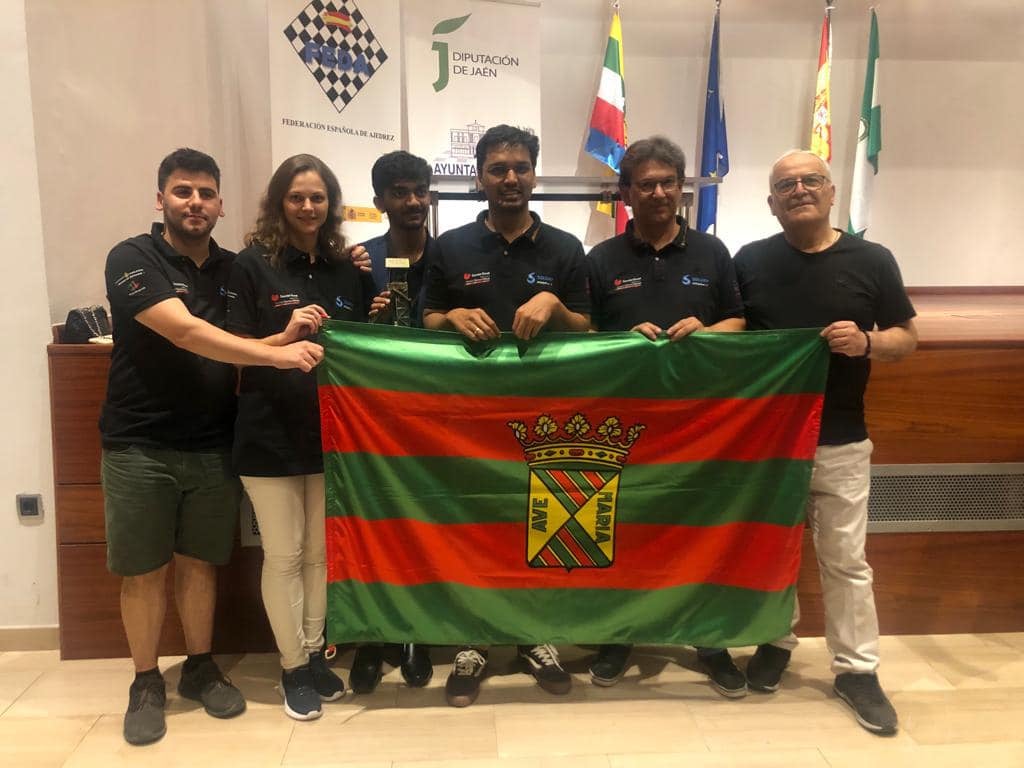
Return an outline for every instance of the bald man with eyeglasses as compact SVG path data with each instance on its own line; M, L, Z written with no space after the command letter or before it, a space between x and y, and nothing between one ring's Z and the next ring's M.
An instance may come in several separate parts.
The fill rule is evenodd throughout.
M829 220L836 193L828 164L810 152L795 149L781 156L771 168L768 206L783 228L780 234L743 246L734 259L749 330L819 327L832 352L807 508L807 522L812 531L821 577L828 648L833 655L834 691L850 706L858 722L869 731L883 736L897 732L897 715L878 681L878 624L874 602L871 569L866 560L865 549L872 445L865 426L864 399L872 361L896 361L916 349L915 311L906 293L896 261L888 249L833 228ZM792 633L772 643L759 646L745 670L749 687L765 692L776 691L798 638ZM792 624L800 618L797 605Z

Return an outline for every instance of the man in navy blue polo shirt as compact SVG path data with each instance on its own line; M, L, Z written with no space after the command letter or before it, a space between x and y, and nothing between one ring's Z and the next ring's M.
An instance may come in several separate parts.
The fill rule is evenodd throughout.
M539 151L539 139L529 132L501 124L488 130L476 144L477 182L487 198L488 207L476 221L442 234L427 272L424 323L426 328L457 331L473 341L495 339L503 332L511 332L524 341L532 339L545 330L588 331L590 307L582 243L571 234L542 223L539 216L529 210L529 201L536 182L535 168ZM476 700L487 659L485 650L465 648L458 652L446 685L446 699L453 706L466 707ZM546 644L518 647L519 657L544 691L563 695L571 689L571 677L561 666L556 648Z
M663 137L657 136L631 143L621 162L619 184L623 200L632 208L633 216L624 233L598 244L588 256L594 328L599 331L637 331L653 341L663 335L676 342L696 331L742 331L745 326L743 307L730 254L724 244L715 237L689 228L678 212L685 175L685 155L677 145ZM747 694L746 680L725 649L698 648L698 660L717 692L734 699ZM603 645L590 668L592 683L601 686L615 685L626 669L630 645Z
M425 273L435 244L426 227L430 198L431 167L425 160L405 151L394 151L381 156L374 164L371 171L375 207L388 217L389 228L386 233L363 243L370 260L374 282L380 295L371 309L371 321L382 321L403 324L403 318L393 318L388 310L392 305L389 286L403 283L407 294L409 309L408 325L422 327L422 303Z
M165 734L165 685L157 663L157 649L165 612L167 567L175 561L175 593L188 653L178 688L180 696L201 701L209 714L223 719L245 711L245 699L221 672L210 655L216 588L216 567L229 561L238 519L239 482L230 469L237 364L311 370L323 357L323 348L305 340L277 347L222 331L226 316L226 281L235 255L218 247L210 235L223 210L219 169L212 157L192 149L178 149L163 160L158 171L157 209L163 213L163 223L154 223L151 232L120 242L109 253L104 274L113 320L114 340L106 399L100 421L103 449L101 474L104 494L108 568L121 577L121 613L136 672L124 721L124 737L131 744L147 744ZM291 338L298 338L301 330L293 321Z

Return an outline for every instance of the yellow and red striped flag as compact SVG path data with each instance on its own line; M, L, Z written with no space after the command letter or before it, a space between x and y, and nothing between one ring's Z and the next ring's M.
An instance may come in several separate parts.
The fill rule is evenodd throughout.
M830 79L832 55L831 16L832 6L826 6L822 27L814 104L813 109L810 151L823 159L827 162L831 161Z
M330 27L337 27L347 32L352 31L354 24L349 14L343 11L324 10L321 15L322 20Z

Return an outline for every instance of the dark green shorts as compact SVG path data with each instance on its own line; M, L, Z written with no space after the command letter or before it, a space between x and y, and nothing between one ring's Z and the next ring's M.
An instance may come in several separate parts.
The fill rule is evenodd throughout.
M186 452L133 445L122 449L103 449L101 475L104 494L108 568L113 573L124 576L140 575L157 569L169 562L175 552L217 565L229 562L238 523L241 488L238 478L230 471L230 454L218 452Z

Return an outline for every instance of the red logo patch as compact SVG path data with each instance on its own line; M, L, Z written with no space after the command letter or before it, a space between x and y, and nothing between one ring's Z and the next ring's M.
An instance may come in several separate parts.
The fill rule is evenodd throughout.
M471 274L469 273L464 273L463 278L464 276L464 280L469 280L471 276Z
M272 302L276 302L280 299L279 294L272 294L270 298Z
M614 285L617 286L621 285L622 282L621 279L615 279L614 281Z

